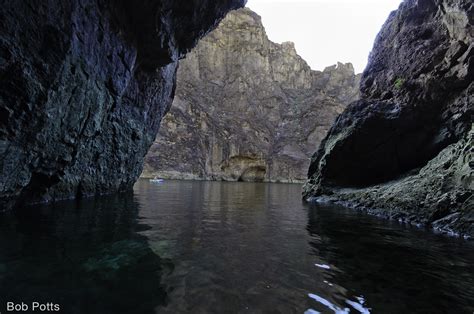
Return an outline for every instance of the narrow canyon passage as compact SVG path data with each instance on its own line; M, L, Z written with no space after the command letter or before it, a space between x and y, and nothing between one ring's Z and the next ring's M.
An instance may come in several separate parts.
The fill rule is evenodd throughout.
M377 36L363 74L347 60L315 70L313 58L301 58L299 35L292 41L275 42L265 28L265 18L246 6L246 0L80 0L46 1L5 1L0 7L0 313L52 312L77 314L226 313L337 313L474 313L474 15L473 0L404 0L388 17ZM356 2L327 0L288 2L279 25L281 33L297 24L317 6L322 9ZM350 34L355 24L365 24L381 0L363 0L355 6L363 11L360 20L344 19L343 10L335 11L334 22ZM329 27L303 28L306 42L318 42L317 31L331 32ZM261 1L275 13L286 1ZM311 10L292 14L306 2Z

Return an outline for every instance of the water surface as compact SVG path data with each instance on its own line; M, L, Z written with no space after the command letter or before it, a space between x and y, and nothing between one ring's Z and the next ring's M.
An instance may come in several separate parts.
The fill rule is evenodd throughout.
M34 301L60 303L62 313L404 313L474 313L474 246L471 242L447 237L337 207L303 205L300 199L300 185L285 184L167 181L162 184L153 184L141 179L136 185L133 194L123 194L98 199L29 208L0 216L0 311L4 313L6 301L30 303Z

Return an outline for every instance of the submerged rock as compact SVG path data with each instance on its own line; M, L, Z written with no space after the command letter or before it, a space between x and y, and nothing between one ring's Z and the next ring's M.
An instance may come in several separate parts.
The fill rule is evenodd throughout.
M177 61L230 10L244 5L244 0L142 1L75 0L50 2L26 1L7 1L0 6L0 172L0 209L9 208L20 202L44 201L106 193L130 189L141 172L143 158L157 133L161 118L169 108L174 94Z
M62 202L58 204L36 205L34 213L27 207L14 212L2 213L0 217L0 294L2 299L17 303L48 302L58 303L62 313L80 314L85 313L153 313L156 307L167 304L168 287L161 282L163 276L173 271L174 267L172 261L159 255L142 232L150 228L139 219L140 204L132 193L121 193L104 197Z
M442 229L444 225L440 219L457 212L456 220L449 220L450 231L474 235L472 215L474 208L473 114L474 66L474 29L473 24L474 8L470 0L406 0L388 19L378 36L361 80L361 99L351 104L338 118L312 159L302 197L308 200L324 195L330 195L333 200L351 203L357 207L398 219L434 225Z
M338 114L352 101L358 98L359 75L355 75L351 64L338 64L327 68L323 71L313 71L296 52L294 44L290 42L279 44L271 42L268 38L259 16L246 7L230 13L214 31L200 41L196 48L182 60L178 71L176 96L170 111L163 120L163 125L155 142L147 154L143 177L159 176L165 178L295 182L304 180L312 151L317 147Z

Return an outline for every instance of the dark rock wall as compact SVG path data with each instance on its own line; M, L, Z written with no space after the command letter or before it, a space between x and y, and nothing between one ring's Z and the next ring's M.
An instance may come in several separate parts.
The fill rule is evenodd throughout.
M107 1L103 0L69 1L14 1L5 1L0 7L0 170L0 204L2 210L23 202L45 201L85 195L107 193L131 188L141 171L143 158L154 139L162 117L169 108L174 94L177 61L230 10L245 5L243 0L195 1Z
M473 193L474 168L472 150L473 103L474 77L474 4L468 0L405 0L399 9L391 14L378 36L361 80L361 100L353 103L339 116L320 148L313 156L303 194L306 199L325 194L387 215L418 222L429 223L457 212L470 215L474 206ZM473 232L472 228L462 227L461 232Z
M351 64L340 64L328 67L323 71L315 71L297 54L293 42L279 44L271 42L268 38L259 16L247 8L230 12L214 31L200 41L196 48L181 61L178 72L176 96L171 109L164 119L158 136L146 157L143 177L159 176L164 178L259 181L304 182L310 157L336 118L349 103L358 98L359 75L355 75Z

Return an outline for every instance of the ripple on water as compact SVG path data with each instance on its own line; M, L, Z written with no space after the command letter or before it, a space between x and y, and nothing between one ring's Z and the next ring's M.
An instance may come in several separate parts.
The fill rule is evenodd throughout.
M334 304L328 300L320 296L313 293L309 293L308 296L312 299L326 307L328 309L332 311L336 314L346 314L350 313L350 309L346 307L342 308ZM364 314L370 314L370 308L363 307L365 302L364 297L357 297L357 302L346 299L345 302L358 312ZM304 313L321 313L313 309L309 309Z

